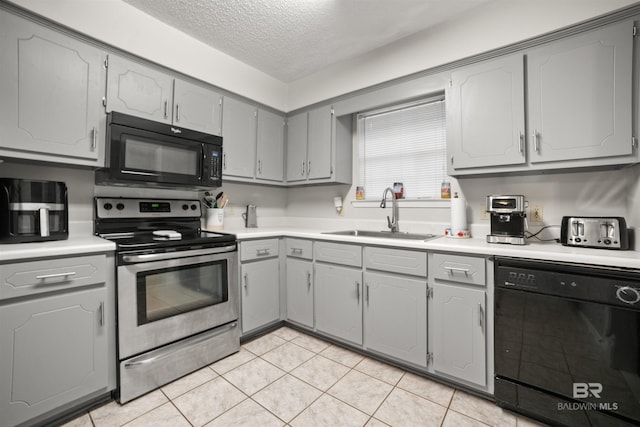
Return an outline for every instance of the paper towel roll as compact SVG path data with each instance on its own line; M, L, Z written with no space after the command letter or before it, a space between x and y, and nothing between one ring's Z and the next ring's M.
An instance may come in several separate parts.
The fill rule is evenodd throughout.
M462 197L455 197L451 199L451 205L450 209L451 213L451 227L453 236L456 236L459 232L468 230L467 229L466 204L466 200Z

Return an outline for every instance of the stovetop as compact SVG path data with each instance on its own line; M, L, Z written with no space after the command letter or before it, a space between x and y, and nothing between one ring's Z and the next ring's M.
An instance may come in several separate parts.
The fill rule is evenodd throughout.
M199 200L170 199L116 198L107 198L97 197L95 201L95 214L94 231L97 236L110 240L116 243L118 251L129 250L175 250L180 247L205 248L228 245L236 242L236 236L232 234L202 230L200 224L201 209Z

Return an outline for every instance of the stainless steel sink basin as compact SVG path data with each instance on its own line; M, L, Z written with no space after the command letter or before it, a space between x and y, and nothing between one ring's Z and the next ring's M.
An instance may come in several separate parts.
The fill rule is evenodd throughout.
M321 234L348 236L361 237L387 238L392 239L415 240L429 240L438 237L438 236L431 234L418 234L402 232L379 231L357 230L344 230L346 231L325 232Z

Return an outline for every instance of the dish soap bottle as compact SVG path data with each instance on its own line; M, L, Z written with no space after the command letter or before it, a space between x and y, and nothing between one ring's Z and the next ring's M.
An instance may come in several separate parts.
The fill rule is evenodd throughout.
M441 187L441 198L444 199L450 199L451 197L451 184L446 179L442 182Z

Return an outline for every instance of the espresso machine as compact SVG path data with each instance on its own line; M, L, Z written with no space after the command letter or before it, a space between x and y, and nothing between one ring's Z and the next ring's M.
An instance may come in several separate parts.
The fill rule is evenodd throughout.
M0 243L20 243L59 240L64 240L68 238L68 207L67 188L64 182L43 181L9 178L0 178Z
M521 245L526 244L525 230L527 230L526 211L528 203L522 195L488 195L486 201L486 211L490 214L491 234L487 235L487 243L499 243Z

